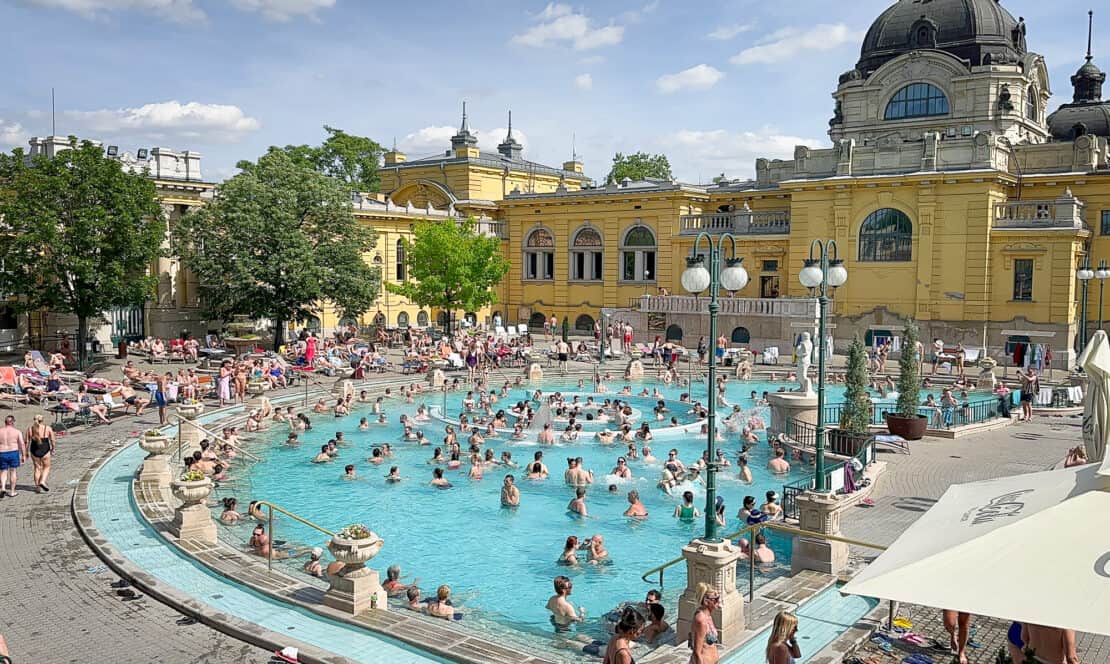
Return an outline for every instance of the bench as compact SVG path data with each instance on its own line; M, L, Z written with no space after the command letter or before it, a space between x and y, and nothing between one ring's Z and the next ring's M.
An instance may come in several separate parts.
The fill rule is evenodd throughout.
M955 367L959 352L958 347L944 347L942 351L937 358L937 363L948 363L951 367ZM973 366L977 364L980 358L981 353L981 349L977 348L967 348L965 347L963 351L964 357L963 362L963 366ZM950 367L949 373L952 372Z

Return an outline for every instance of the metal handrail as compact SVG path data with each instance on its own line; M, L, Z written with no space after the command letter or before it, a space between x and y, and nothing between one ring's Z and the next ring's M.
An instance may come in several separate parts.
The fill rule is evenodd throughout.
M663 573L665 569L684 561L684 557L679 557L647 571L640 578L645 582L651 583L647 578L649 575L659 573L659 586L663 586ZM739 531L722 536L722 539L729 540L747 533L757 528L759 525L749 525Z
M267 556L267 565L268 571L272 571L272 555L275 544L274 543L273 514L275 510L301 523L327 535L334 538L335 533L268 501L257 501L256 508L260 509L265 506L268 511L268 535L270 543Z
M242 447L236 444L195 422L191 420L178 416L179 428L181 423L187 423L212 437L217 440L232 446L233 448L247 456L253 460L257 461L262 460ZM181 448L180 439L179 441L179 454Z

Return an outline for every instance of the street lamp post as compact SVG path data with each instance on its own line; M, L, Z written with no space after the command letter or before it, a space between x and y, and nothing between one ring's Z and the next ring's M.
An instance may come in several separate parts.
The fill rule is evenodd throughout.
M710 328L709 333L710 338L707 392L708 405L707 426L707 443L708 461L706 467L705 542L720 542L715 514L716 490L716 400L715 395L717 322L719 311L718 295L721 286L733 292L743 289L749 279L741 258L736 257L736 240L731 234L725 233L716 238L703 232L695 238L692 257L687 259L687 267L681 277L682 288L696 295L708 289L710 298L708 307ZM726 261L726 267L721 270L721 250L726 239L730 244L730 256ZM698 252L703 239L708 246L709 265L707 270L704 257Z
M1087 308L1089 280L1095 277L1094 271L1089 266L1089 255L1084 257L1084 263L1076 272L1076 277L1080 281L1082 286L1081 305L1081 316L1079 334L1080 342L1078 351L1082 351L1086 347L1087 341Z
M1099 281L1099 330L1103 329L1103 297L1105 280L1110 277L1110 265L1108 265L1106 259L1102 259L1097 270L1095 272L1095 276Z
M826 338L828 291L830 287L834 289L844 284L847 279L847 272L843 260L838 258L837 246L834 240L830 239L826 241L816 240L811 244L810 255L799 275L802 285L817 293L819 309L818 346L818 371L817 404L815 442L816 467L815 492L824 493L829 492L829 483L825 471L824 449L825 445L825 421L824 417Z

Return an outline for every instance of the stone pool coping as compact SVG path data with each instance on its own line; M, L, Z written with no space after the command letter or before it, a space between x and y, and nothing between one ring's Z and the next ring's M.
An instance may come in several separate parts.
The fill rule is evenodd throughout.
M503 644L452 628L448 623L401 611L368 611L354 617L322 605L323 590L277 571L268 571L263 561L220 541L213 545L189 539L180 540L170 532L174 500L169 490L138 479L138 468L130 486L141 516L166 541L210 571L275 600L301 608L325 618L362 628L391 640L400 641L429 654L465 664L550 664L554 663ZM214 629L272 651L291 645L299 648L302 660L308 664L354 664L354 660L293 639L213 608L199 600L161 582L122 556L99 534L88 510L88 489L94 475L107 460L122 448L114 447L95 462L76 485L71 505L77 528L88 545L117 574L151 596ZM754 603L746 605L746 630L735 645L722 652L722 659L766 628L779 610L794 608L837 581L833 576L804 571L798 575L776 579L759 591ZM690 651L683 645L659 647L641 659L647 664L686 664ZM356 390L367 389L378 393L388 387L398 388L413 382L407 375L353 384ZM206 412L207 427L218 413L223 424L243 417L242 404ZM305 398L305 393L275 396L273 404L299 402ZM319 389L308 395L310 401L332 392Z

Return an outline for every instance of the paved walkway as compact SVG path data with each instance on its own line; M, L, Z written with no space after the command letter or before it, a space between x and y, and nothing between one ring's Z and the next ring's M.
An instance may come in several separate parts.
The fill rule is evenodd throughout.
M950 485L1045 470L1062 460L1067 449L1081 443L1080 417L1039 417L1029 422L954 440L929 438L911 443L912 454L881 453L880 459L888 463L887 471L879 480L872 495L875 507L854 507L843 520L842 529L847 537L884 545L891 543L938 499ZM980 646L967 650L971 664L993 664L998 649L1004 646L1010 621L976 617L972 622L976 630L972 640ZM913 621L913 630L947 645L949 636L942 627L939 609L903 604L897 613ZM1081 634L1078 639L1079 656L1083 663L1110 662L1110 638ZM897 660L912 652L923 652L941 663L949 661L946 654L895 641ZM875 557L875 550L852 549L853 556ZM863 655L882 655L878 648L868 644L861 650Z

